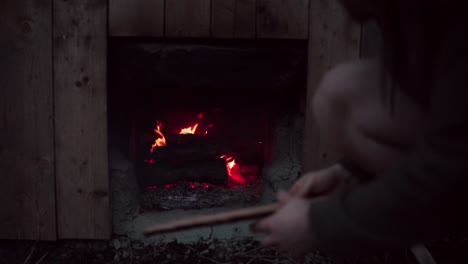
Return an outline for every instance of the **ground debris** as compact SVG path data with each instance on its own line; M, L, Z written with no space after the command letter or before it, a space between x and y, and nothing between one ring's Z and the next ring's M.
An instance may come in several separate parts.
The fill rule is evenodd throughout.
M71 264L93 264L98 263L121 264L152 264L156 263L177 264L310 264L416 264L407 253L403 252L381 256L342 260L335 260L319 253L313 253L301 259L295 259L270 247L261 247L259 242L251 238L222 240L218 239L201 239L196 243L162 242L143 246L140 241L131 241L125 236L116 237L111 242L97 241L71 241L41 242L19 241L0 241L0 264L6 263L10 264L23 263L60 264L64 263ZM468 263L467 246L466 242L436 244L430 247L439 264L453 264ZM116 239L127 246L115 248Z
M279 253L275 249L260 247L259 243L250 238L226 240L211 239L207 240L201 239L195 243L186 244L177 242L159 243L135 248L131 245L127 248L113 246L120 240L127 240L127 237L115 237L106 249L97 251L93 241L86 242L82 241L39 242L39 243L15 241L0 241L0 263L16 264L24 262L34 246L34 254L30 256L28 263L36 263L39 259L43 258L40 263L45 264L84 264L103 263L122 264L126 263L141 264L157 263L200 264L210 263L219 264L249 264L262 263L293 264L297 263L306 264L333 264L330 260L317 254L310 255L307 262L298 262L284 254ZM132 244L140 242L129 242Z

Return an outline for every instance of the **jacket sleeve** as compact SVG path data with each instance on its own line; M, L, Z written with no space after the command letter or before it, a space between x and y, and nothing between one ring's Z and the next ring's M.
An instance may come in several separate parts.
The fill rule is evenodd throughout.
M435 84L429 116L430 125L421 134L420 140L414 150L405 157L403 162L369 182L350 184L344 191L312 204L309 211L310 227L316 236L321 249L335 253L358 253L364 251L408 247L414 244L441 237L451 232L460 232L468 219L466 205L468 190L468 85L464 80L468 75L468 66L458 71L458 80L452 76L453 71L447 71L446 76L441 76L445 83Z

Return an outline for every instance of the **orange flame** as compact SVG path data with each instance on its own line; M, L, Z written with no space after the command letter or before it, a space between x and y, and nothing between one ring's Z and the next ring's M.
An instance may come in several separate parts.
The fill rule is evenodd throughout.
M161 131L161 125L158 121L155 129L154 130L160 137L156 139L154 144L152 145L151 149L151 153L153 153L155 147L161 147L166 146L166 140L164 135Z
M236 182L242 184L246 184L246 180L242 175L240 171L240 167L238 165L235 161L234 157L225 155L223 155L219 158L224 158L226 162L226 167L229 177Z
M182 130L178 133L181 134L195 134L195 133L197 129L199 124L197 122L194 126L186 128L180 129Z

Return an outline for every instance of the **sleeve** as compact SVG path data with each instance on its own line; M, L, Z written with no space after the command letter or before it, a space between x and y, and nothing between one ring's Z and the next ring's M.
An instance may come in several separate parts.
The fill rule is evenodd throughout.
M415 149L407 155L402 163L369 182L351 184L343 191L329 198L312 204L309 210L310 226L317 237L320 249L337 254L350 254L407 247L417 243L439 238L452 232L460 232L465 228L468 217L466 206L468 190L468 86L464 84L463 77L457 80L449 75L438 79L454 81L437 84L433 94L428 129L421 131L421 139ZM466 66L458 76L468 76L468 70Z

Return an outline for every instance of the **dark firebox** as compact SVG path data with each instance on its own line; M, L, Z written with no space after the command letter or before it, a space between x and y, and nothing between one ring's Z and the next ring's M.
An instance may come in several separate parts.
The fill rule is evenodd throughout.
M147 208L162 207L178 208L161 197L179 197L177 202L185 208L204 201L215 200L209 203L217 206L240 198L214 200L205 194L214 190L228 190L246 191L244 197L250 201L261 193L261 177L263 166L271 161L272 143L272 120L277 113L294 109L305 87L306 45L301 41L251 42L232 42L228 45L220 41L194 43L141 40L112 39L110 47L109 90L110 129L118 131L114 135L128 144L121 144L121 148L128 150L129 157L134 163L141 187L144 191L145 200L154 201L147 203ZM170 196L167 189L174 191Z

